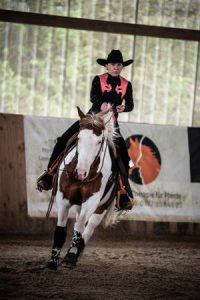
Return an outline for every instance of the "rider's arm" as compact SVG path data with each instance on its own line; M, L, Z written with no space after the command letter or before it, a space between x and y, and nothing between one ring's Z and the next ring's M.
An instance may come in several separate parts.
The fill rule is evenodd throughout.
M125 107L124 112L129 112L133 110L134 106L132 91L132 86L130 82L128 82L128 84L125 96L124 97L125 103Z
M99 76L95 76L92 82L92 85L90 93L90 100L92 103L92 111L96 113L100 111L101 110L101 106L103 102L101 89L100 85L100 81Z

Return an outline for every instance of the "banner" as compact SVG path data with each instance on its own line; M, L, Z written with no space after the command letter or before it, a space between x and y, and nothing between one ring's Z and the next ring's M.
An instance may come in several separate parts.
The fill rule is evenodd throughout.
M131 161L131 165L129 173L129 178L134 197L135 204L133 209L125 214L121 215L119 219L154 221L189 222L200 222L200 202L199 198L200 190L200 161L199 157L200 149L200 129L183 127L129 123L120 123L121 132L126 141L127 147ZM28 212L30 216L37 216L41 217L45 215L50 197L51 192L45 192L41 193L36 190L36 180L43 170L47 168L48 161L57 137L63 134L66 129L73 124L75 120L69 119L25 116L24 120L26 164L27 193L28 203ZM54 205L52 214L56 215L56 210Z
M36 188L36 181L43 171L47 169L48 162L54 146L56 142L57 137L61 136L66 130L69 127L76 121L72 119L57 118L51 117L47 117L25 116L24 119L25 151L26 163L26 180L27 192L28 212L29 216L38 217L45 217L51 195L51 191L45 192L39 192ZM54 204L52 210L51 215L56 215L56 209Z
M192 183L190 171L190 157L188 139L188 129L184 127L171 126L123 123L120 127L123 135L126 140L128 151L134 165L130 170L130 181L133 192L136 205L134 210L126 214L126 219L131 219L155 221L167 221L196 222L200 221L200 201L197 201L197 196L200 191L200 183Z

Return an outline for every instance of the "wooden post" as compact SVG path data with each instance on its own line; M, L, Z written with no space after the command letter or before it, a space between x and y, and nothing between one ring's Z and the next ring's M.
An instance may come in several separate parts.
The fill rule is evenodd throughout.
M24 132L23 119L23 115L0 114L0 188L0 233L6 234L11 233L41 234L52 234L56 219L52 218L47 221L45 218L32 218L28 217L27 208L26 176L25 159Z
M0 222L0 231L12 232L20 229L24 223L24 218L27 214L26 184L25 173L25 154L24 145L23 122L23 115L0 114L0 185L0 215L1 213Z

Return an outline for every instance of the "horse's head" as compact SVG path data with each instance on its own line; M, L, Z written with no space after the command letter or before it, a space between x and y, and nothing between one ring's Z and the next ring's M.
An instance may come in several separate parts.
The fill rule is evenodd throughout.
M129 138L129 144L130 146L128 152L130 157L134 164L134 166L133 167L129 169L130 176L135 168L139 168L140 170L140 176L142 179L143 183L147 184L152 182L158 175L159 174L160 166L159 160L156 156L153 150L150 146L143 144L143 137L139 142L139 138Z
M97 114L96 115L92 114L85 115L78 107L78 111L80 119L80 131L78 135L78 146L77 144L78 159L76 171L79 179L82 180L86 179L89 173L91 166L95 159L101 152L103 148L104 134L105 126L104 121L101 115Z

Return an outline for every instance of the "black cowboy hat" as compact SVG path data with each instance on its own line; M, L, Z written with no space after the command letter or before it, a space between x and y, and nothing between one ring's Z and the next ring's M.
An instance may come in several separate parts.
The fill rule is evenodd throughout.
M100 58L96 60L97 63L103 66L104 66L109 63L122 63L124 67L129 65L133 62L132 58L131 60L123 61L123 57L121 51L119 50L112 50L108 55L107 59L102 59Z

